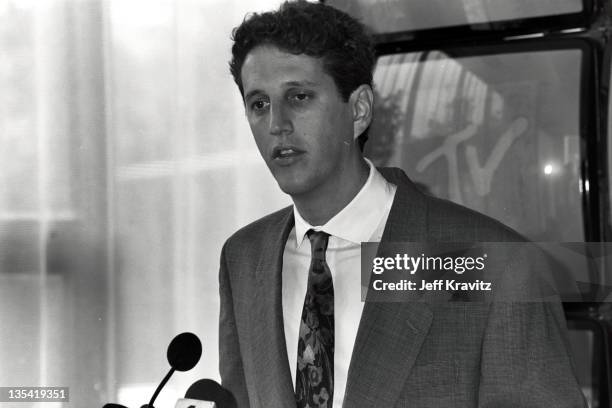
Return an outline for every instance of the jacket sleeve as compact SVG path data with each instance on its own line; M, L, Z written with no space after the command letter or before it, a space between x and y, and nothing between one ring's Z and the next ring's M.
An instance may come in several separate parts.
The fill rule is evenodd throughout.
M547 301L545 302L493 302L491 306L482 348L481 375L478 399L478 406L482 408L526 407L541 408L553 407L562 408L578 408L587 407L573 371L573 365L569 355L566 324L560 302Z
M220 305L219 334L219 355L220 373L223 387L231 391L235 398L239 408L249 408L249 402L241 354L239 345L237 328L233 304L232 290L229 275L229 270L226 257L226 243L221 254L219 277Z

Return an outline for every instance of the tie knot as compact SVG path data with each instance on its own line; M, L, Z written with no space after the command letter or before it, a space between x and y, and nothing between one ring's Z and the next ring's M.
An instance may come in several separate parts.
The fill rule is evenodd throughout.
M330 235L322 231L316 231L311 229L307 231L307 235L311 243L311 249L313 258L322 259L324 260L326 248L328 243L328 239Z

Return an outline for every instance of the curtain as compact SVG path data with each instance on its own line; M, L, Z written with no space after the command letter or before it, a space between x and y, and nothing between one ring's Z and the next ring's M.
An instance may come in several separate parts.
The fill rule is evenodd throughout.
M172 406L192 382L202 377L217 379L218 265L220 249L225 239L241 226L290 202L281 194L258 154L245 119L241 99L228 71L231 28L240 23L247 11L273 9L281 2L271 0L251 2L199 0L164 1L122 0L0 0L0 259L0 384L16 386L69 386L71 406L99 406L110 401L134 407L144 404L168 369L166 347L179 332L192 331L201 338L204 350L200 363L188 373L176 373L158 399L157 406Z

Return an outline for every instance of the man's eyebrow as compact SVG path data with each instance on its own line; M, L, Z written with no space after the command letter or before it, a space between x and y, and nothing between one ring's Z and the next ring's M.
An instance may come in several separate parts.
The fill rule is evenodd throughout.
M258 89L254 89L256 90L249 91L245 96L244 99L245 101L249 99L250 98L255 95L264 92Z
M286 87L293 87L312 86L316 86L320 85L316 82L307 80L291 80L293 81L288 81L283 83L282 85ZM247 100L255 95L259 94L260 93L264 93L263 91L258 89L255 89L250 91L245 95L244 99Z

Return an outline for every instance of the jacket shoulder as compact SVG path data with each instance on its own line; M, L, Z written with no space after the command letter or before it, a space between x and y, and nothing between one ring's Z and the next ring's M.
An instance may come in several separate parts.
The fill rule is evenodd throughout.
M446 238L457 241L461 240L470 241L488 241L493 242L497 241L514 242L519 242L526 241L526 238L508 226L497 220L491 217L453 202L421 193L424 195L427 202L428 214L428 224L430 232L439 238Z
M267 215L241 228L229 237L224 244L224 252L243 252L249 248L257 248L257 246L269 241L273 236L277 236L280 230L281 232L293 217L293 207L289 206Z
M398 186L396 197L398 207L396 212L391 211L399 221L407 224L420 226L426 235L424 239L437 241L474 242L522 242L527 240L510 227L491 217L445 199L438 198L425 193L412 182L401 168L379 168L379 170L388 181Z

